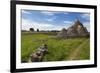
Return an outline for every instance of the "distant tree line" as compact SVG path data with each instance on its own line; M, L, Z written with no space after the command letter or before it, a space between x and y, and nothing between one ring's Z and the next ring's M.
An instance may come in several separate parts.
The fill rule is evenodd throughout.
M30 28L29 31L34 32L35 31L34 28ZM39 32L39 29L37 27L37 32Z
M36 30L33 28L29 28L29 31L32 32L60 32L57 30L41 30L37 28ZM26 30L20 30L23 32L29 32Z
M32 28L28 29L32 32L34 32L34 28Z

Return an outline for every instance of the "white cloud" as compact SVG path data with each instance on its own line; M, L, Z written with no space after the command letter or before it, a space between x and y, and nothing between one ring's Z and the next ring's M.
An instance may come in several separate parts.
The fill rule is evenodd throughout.
M85 13L87 14L82 14L82 16L83 18L88 17L89 17L89 13Z
M68 24L72 24L72 21L64 21L64 23Z
M24 10L22 10L22 13L25 14L33 14L31 12Z
M64 14L67 14L65 15L70 14L68 12L64 12Z
M83 22L84 27L86 27L89 32L90 30L90 20L89 22L90 18L90 14L89 13L85 13L81 15L81 17L89 21L87 22Z
M66 28L66 25L60 25L56 26L58 25L48 24L42 23L31 21L26 19L22 19L22 30L29 30L29 28L34 28L36 30L38 27L40 31L41 30L61 30L62 28Z
M62 13L65 14L69 14L66 12L67 13L63 12L65 13L61 12L60 12L48 11L41 11L41 13L47 15L52 16L56 14Z
M89 13L85 13L81 15L81 17L87 20L90 20L90 14Z
M53 21L55 19L45 19L48 21Z
M26 19L22 19L22 29L25 30L29 30L30 27L31 29L31 27L35 29L39 28L41 30L48 28L46 27L51 27L53 26L49 24L45 24L32 21Z
M41 11L41 13L47 15L51 16L55 14L54 12L45 11Z
M89 32L90 30L90 23L89 22L85 22L83 23L84 27L86 27Z
M50 21L54 21L57 17L55 15L54 17L48 18L45 20Z

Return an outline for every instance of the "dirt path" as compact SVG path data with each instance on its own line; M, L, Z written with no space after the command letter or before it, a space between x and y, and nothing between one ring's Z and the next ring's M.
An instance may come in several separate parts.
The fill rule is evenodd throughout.
M72 60L76 59L79 55L82 48L86 43L88 40L85 40L82 44L73 50L71 52L68 58L68 60Z

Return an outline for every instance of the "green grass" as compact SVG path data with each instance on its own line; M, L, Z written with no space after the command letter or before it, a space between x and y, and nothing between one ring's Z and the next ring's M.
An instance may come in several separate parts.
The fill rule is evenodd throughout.
M45 61L58 61L69 60L69 58L67 58L71 55L69 54L73 54L73 51L79 47L81 44L82 46L83 47L79 49L81 49L79 52L79 53L77 57L74 58L78 60L82 60L89 59L90 57L90 43L89 38L82 38L66 39L60 39L54 38L54 35L46 34L41 34L37 33L39 34L35 33L27 34L23 33L25 34L22 33L21 40L21 57L22 61L26 61L28 60L31 53L36 51L36 49L42 45L44 43L46 43L48 46L49 53L45 55L44 59L42 60ZM87 42L83 45L82 45L85 40Z

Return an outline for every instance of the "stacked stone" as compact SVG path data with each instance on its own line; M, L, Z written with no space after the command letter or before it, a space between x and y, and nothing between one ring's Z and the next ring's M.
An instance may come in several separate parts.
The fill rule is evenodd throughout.
M48 53L48 48L46 44L44 44L38 48L36 52L32 53L30 56L30 61L33 62L41 62L42 61L44 56Z
M67 29L63 28L58 34L57 37L61 38L65 38L78 37L88 37L89 35L89 33L87 29L86 30L86 26L85 28L82 23L78 20L73 24L75 25L73 25Z

